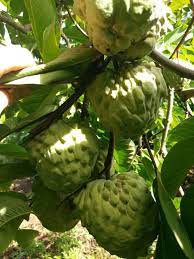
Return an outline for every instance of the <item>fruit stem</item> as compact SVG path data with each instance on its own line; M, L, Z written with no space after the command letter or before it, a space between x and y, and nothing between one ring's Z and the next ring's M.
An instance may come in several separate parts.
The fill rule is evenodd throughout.
M110 179L110 171L112 164L114 151L115 141L114 133L112 132L110 132L109 146L108 151L107 157L104 164L104 170L102 170L106 173L105 174L107 180Z

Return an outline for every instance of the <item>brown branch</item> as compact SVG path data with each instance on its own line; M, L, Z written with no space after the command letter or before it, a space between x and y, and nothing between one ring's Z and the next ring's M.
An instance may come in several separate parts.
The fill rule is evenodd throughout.
M173 71L177 74L184 78L186 78L194 80L194 70L187 68L181 65L174 62L175 61L170 60L167 58L162 54L155 49L155 51L154 49L150 55L150 57L161 65L168 68Z
M182 38L179 43L176 47L172 54L171 55L169 59L173 59L172 58L176 52L178 52L179 49L184 42L189 32L192 27L192 26L194 23L194 15L193 15L191 20Z
M112 164L114 151L115 143L115 137L113 132L110 132L109 146L108 151L107 157L104 164L104 170L103 170L105 174L107 180L110 179L110 171Z
M85 93L83 102L81 114L81 118L83 118L83 119L89 116L88 109L89 104L89 100L86 94L87 93Z
M27 34L28 30L29 31L28 27L23 26L20 24L16 22L9 16L6 14L5 16L1 11L0 13L0 21L8 25L21 32L24 34Z
M194 88L190 88L190 89L183 90L180 92L180 96L182 97L184 101L188 101L187 100L194 97Z

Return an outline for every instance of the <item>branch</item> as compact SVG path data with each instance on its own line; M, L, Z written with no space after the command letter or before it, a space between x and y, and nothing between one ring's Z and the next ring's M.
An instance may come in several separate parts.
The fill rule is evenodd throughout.
M173 52L169 59L171 59L174 55L179 49L184 42L186 37L187 37L188 34L194 22L194 16L192 16L192 18L183 36L179 43Z
M18 23L17 23L9 16L6 14L5 16L1 11L0 14L0 21L6 24L7 24L17 30L23 33L23 34L27 34L27 33L29 30L25 27Z
M114 150L115 144L115 140L114 133L112 132L110 132L109 146L108 151L107 157L104 164L104 168L102 172L101 171L99 175L102 175L104 172L107 180L110 179L110 171L112 164Z
M166 144L166 142L170 126L172 119L173 106L174 100L174 88L171 88L169 91L169 95L168 106L166 122L165 129L163 133L161 144L161 147L159 153L163 155L163 157L165 157L167 153Z
M190 89L183 90L180 92L180 96L182 97L184 101L188 101L187 100L194 97L194 88L190 88Z
M167 58L162 54L155 49L155 51L154 49L150 55L150 57L161 65L165 67L167 67L174 72L184 78L186 78L194 80L194 70L187 68L170 60Z
M89 116L88 109L89 104L89 100L86 94L85 93L82 107L81 115L81 119L82 117L83 119Z
M61 32L61 35L64 40L65 40L67 47L67 48L71 48L71 44L69 39L64 32Z

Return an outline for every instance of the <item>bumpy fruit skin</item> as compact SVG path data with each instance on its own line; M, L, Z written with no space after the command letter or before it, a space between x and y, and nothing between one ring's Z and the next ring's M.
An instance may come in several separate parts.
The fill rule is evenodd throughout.
M78 208L82 223L95 238L98 243L108 251L113 254L126 258L135 259L139 256L145 256L149 245L153 242L157 235L158 223L158 211L149 191L146 186L144 179L133 172L119 174L114 176L109 180L100 179L89 183L86 188L79 193L77 197L75 197L74 202Z
M53 124L46 130L34 138L28 145L32 157L35 161L37 170L44 184L50 189L56 191L62 191L66 194L69 194L86 181L87 181L90 176L95 165L99 150L98 140L91 128L90 128L84 124L69 122L60 120Z
M189 84L190 84L191 80L180 77L179 75L169 69L164 67L163 70L163 75L168 86L175 88L176 90L180 90L185 87L186 88L188 88ZM187 61L180 59L173 59L174 62L184 67L189 69L194 70L194 66L190 63Z
M102 53L106 55L114 55L122 51L126 50L133 44L145 38L146 35L156 23L158 19L158 12L156 11L157 1L155 0L100 0L102 1L96 0L74 0L74 12L79 16L86 22L87 30L90 39L96 49Z
M51 231L58 232L63 232L67 231L71 229L77 224L79 220L78 220L74 211L69 201L64 201L63 202L64 198L61 194L54 191L50 190L44 186L40 180L36 180L33 184L32 192L33 190L32 207L33 213L38 217L41 222L43 226Z
M144 36L139 41L135 41L131 43L130 47L126 50L122 52L118 53L117 58L123 61L124 60L133 60L140 59L147 55L152 51L155 46L157 41L161 36L166 34L169 30L173 29L173 27L170 23L168 19L172 14L172 12L170 8L166 5L164 3L162 0L158 0L157 3L155 10L157 14L158 19L157 21Z
M120 137L128 139L128 138L135 139L139 137L154 121L157 115L162 99L166 94L167 91L165 82L160 69L156 67L152 62L141 62L143 63L131 64L125 64L118 72L108 69L103 73L97 76L95 81L91 85L88 90L88 96L93 107L97 115L106 128L114 131L116 138Z

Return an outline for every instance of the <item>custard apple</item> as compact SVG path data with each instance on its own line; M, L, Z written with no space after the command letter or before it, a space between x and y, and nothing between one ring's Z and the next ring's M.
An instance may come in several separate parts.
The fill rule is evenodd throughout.
M173 27L170 23L168 17L172 16L172 12L170 8L166 5L164 4L162 0L158 0L157 3L155 11L157 14L158 20L146 34L145 36L138 41L135 41L131 43L130 47L126 50L118 53L117 58L121 60L133 60L142 58L147 55L152 51L155 46L158 39L163 35L165 35L168 31L173 29Z
M64 232L69 230L75 226L78 222L80 220L78 220L74 211L69 201L63 201L64 199L63 195L60 193L50 190L44 186L40 180L35 180L32 190L33 191L32 206L33 213L38 217L41 222L43 226L51 231L58 232Z
M164 67L163 70L163 75L167 84L171 87L175 88L177 90L181 90L183 88L188 88L191 81L190 79L183 78L181 77L176 73L172 71L166 67ZM174 62L184 67L189 69L194 70L194 65L190 63L187 61L180 59L173 59Z
M95 165L99 150L98 140L92 129L83 123L77 123L70 121L59 120L33 139L28 145L31 155L35 162L37 171L44 184L50 189L56 191L62 191L66 194L69 194L90 178L93 169Z
M152 198L150 193L143 178L133 172L115 175L109 180L99 179L89 183L86 188L81 191L74 199L74 202L78 209L82 224L82 225L86 227L100 245L112 254L113 254L126 258L135 259L139 256L145 256L148 248L157 236L158 228L158 213L156 205Z
M154 121L157 115L162 99L167 93L166 85L160 69L156 67L151 61L150 63L143 61L144 62L133 64L124 64L122 68L119 71L115 71L109 68L104 72L98 75L91 85L88 90L88 97L97 115L106 128L114 131L116 138L121 137L128 139L128 138L135 139L139 137Z
M132 45L144 39L153 26L156 24L159 18L159 14L157 11L158 0L105 0L74 0L74 12L83 19L86 23L87 31L90 39L93 45L97 50L106 55L114 55L122 51L126 50Z

